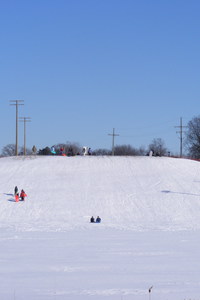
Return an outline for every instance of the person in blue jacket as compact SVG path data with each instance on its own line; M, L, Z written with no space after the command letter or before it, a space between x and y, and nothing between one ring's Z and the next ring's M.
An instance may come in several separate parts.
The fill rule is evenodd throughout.
M101 218L98 216L96 219L96 223L100 223L101 222Z

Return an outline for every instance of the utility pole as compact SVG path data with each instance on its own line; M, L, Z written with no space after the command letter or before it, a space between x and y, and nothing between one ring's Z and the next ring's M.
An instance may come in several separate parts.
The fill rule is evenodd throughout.
M180 119L180 125L179 126L175 126L175 128L179 128L181 130L176 132L180 134L180 157L182 157L182 151L183 137L183 128L187 128L187 126L183 126L182 123L182 116Z
M24 102L24 100L10 100L11 104L9 105L13 105L16 106L16 138L15 151L15 155L18 156L18 106L21 105L25 105L21 102Z
M24 157L26 154L26 124L27 122L31 122L31 118L29 117L21 117L18 119L21 119L21 122L24 122Z
M112 156L114 156L114 140L115 136L119 136L119 134L115 134L115 128L113 128L113 133L111 134L107 134L113 137L112 140Z

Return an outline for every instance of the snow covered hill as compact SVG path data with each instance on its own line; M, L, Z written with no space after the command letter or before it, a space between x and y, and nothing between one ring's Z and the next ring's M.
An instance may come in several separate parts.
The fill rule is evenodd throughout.
M114 300L118 299L129 300L144 300L150 298L157 300L168 300L199 299L200 258L199 230L200 226L200 163L183 159L148 157L50 157L13 157L0 159L0 280L1 284L0 299L5 300L13 299L18 300L48 300L52 299L63 300ZM25 202L14 202L13 192L16 185L25 190L28 196ZM102 219L102 224L91 224L89 221L92 214L95 218L98 214ZM148 291L152 285L154 287L150 295Z
M41 157L36 157L13 157L0 159L0 189L1 193L0 210L0 227L12 227L19 230L32 231L38 230L45 231L61 231L79 228L87 229L91 227L89 223L90 217L99 215L102 219L101 228L113 228L133 230L152 230L156 229L169 230L200 229L200 163L190 160L169 158L151 157L58 157L51 156ZM13 194L15 185L20 189L24 189L28 196L25 202L14 202Z

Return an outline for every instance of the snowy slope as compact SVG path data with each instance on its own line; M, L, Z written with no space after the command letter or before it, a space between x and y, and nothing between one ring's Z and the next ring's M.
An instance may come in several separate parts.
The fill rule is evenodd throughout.
M200 227L200 194L199 190L200 172L200 163L184 159L140 157L14 157L0 159L0 288L0 300L52 300L94 300L136 300L168 300L199 299L200 255L199 231ZM15 185L26 190L28 197L25 202L14 202L13 193ZM89 224L90 215L101 215L102 224ZM148 291L153 286L151 295Z
M167 230L200 229L200 162L182 159L150 157L50 157L13 157L0 159L0 189L1 193L0 210L0 227L12 227L22 230L36 230L49 231L70 230L76 228L89 229L89 219L92 215L101 217L103 221L101 227L138 230L147 230L158 229ZM28 196L25 202L15 203L12 193L16 184L19 189L25 189Z

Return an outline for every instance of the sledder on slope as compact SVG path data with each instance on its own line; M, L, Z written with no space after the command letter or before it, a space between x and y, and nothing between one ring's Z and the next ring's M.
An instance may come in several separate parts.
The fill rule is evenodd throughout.
M90 220L91 223L94 223L95 221L94 217L92 216Z
M100 223L101 222L101 218L98 216L96 219L96 223Z
M101 222L101 218L99 216L96 218L96 222L95 220L93 216L92 216L90 220L90 223L100 223Z
M20 195L21 201L24 201L25 200L25 196L26 198L27 196L24 190L22 188Z

